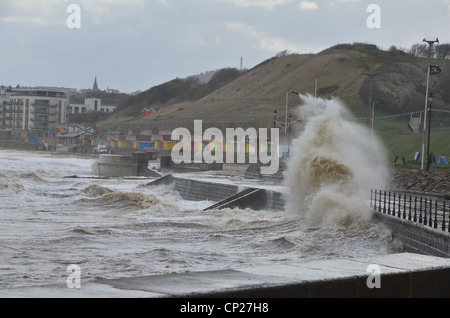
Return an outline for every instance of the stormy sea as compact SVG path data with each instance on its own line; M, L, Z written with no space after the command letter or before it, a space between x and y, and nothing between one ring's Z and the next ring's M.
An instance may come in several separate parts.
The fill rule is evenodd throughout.
M59 284L66 284L68 265L75 264L81 268L83 282L101 278L118 278L177 273L246 268L263 265L294 265L318 259L351 258L390 254L396 252L391 233L371 216L369 204L370 188L384 185L383 150L380 144L366 129L354 123L342 103L335 100L314 101L308 96L301 96L303 102L299 109L306 122L305 129L293 143L294 150L285 174L285 182L278 187L287 197L286 210L281 212L232 209L202 211L215 203L204 201L185 201L171 185L148 187L149 178L97 178L97 158L11 150L0 150L0 287L4 292L13 288ZM222 176L208 172L195 173L197 179L213 179L245 186L249 181L242 178ZM261 182L260 187L269 186Z

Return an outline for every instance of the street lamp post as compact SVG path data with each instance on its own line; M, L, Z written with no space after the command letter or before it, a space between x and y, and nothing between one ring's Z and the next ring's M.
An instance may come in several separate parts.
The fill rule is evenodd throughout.
M429 110L428 108L429 114L428 135L427 154L427 172L429 169L433 162L431 161L433 160L430 156L430 144L431 126L431 115L432 107L433 95L431 92L429 95Z
M286 97L286 107L285 124L285 138L286 138L288 134L287 130L288 130L288 111L288 104L289 94L294 94L298 96L299 96L299 93L294 91L289 91L291 92L287 92ZM288 143L286 141L286 148L289 149ZM289 156L289 150L288 151L287 156Z
M375 116L374 118L375 114L375 105L380 103L382 103L378 101L374 101L372 102L372 106L371 123L371 133L373 137L374 131L374 122Z
M439 39L437 37L436 40L427 40L425 39L422 41L428 43L429 47L428 56L427 79L426 91L425 100L424 122L423 140L422 147L422 156L421 169L424 170L424 166L425 144L425 139L427 120L428 99L429 97L429 83L430 79L431 61L431 53L434 43L439 43Z
M363 74L369 77L370 78L369 97L368 111L367 124L369 128L370 126L371 117L371 112L373 96L373 84L374 78L381 74L371 74L364 72Z

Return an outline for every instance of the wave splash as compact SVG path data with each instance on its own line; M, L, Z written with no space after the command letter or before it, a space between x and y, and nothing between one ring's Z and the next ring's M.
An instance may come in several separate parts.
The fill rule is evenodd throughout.
M347 226L356 223L362 224L368 221L371 215L367 202L371 188L386 186L386 151L381 143L367 128L356 123L343 103L338 100L314 99L314 96L300 96L304 105L299 108L306 122L305 129L297 139L293 141L291 160L288 167L286 177L290 191L290 197L287 206L289 211L299 214L312 226L337 225Z
M178 210L178 206L167 199L156 195L138 192L130 192L117 190L95 184L86 187L80 191L80 192L83 197L77 200L76 203L93 207L101 207L105 210L112 209L112 210L129 211L150 210L159 209L171 211Z

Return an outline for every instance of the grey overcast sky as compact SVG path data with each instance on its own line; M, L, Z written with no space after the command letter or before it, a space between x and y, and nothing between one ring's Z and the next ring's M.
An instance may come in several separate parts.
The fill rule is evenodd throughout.
M81 89L92 87L96 75L100 89L112 88L125 92L145 90L178 77L182 78L207 71L228 67L240 67L241 56L245 68L250 68L284 50L294 53L315 53L339 43L366 42L387 50L392 45L403 48L410 48L412 44L419 43L426 37L439 37L440 43L450 43L450 0L221 0L0 0L0 85L53 86ZM79 7L79 20L76 11L67 10L72 3ZM368 10L371 4L377 4L381 12Z

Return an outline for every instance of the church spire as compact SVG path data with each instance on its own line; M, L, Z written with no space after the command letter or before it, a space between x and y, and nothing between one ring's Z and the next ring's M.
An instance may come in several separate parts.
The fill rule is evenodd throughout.
M95 75L95 81L93 86L93 90L98 90L97 78Z

